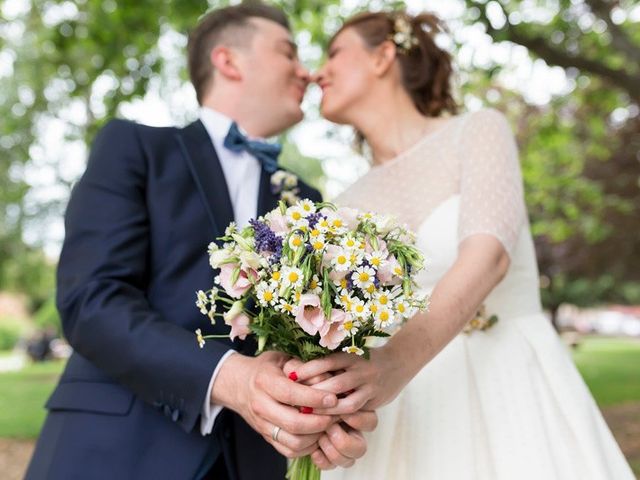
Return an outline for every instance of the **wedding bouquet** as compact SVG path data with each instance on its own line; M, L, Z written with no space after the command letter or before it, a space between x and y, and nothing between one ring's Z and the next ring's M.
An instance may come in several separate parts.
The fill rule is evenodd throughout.
M245 339L248 334L257 335L259 352L273 350L307 361L339 351L367 357L376 337L387 337L405 320L427 307L427 299L416 290L415 276L424 266L423 256L414 245L415 236L389 216L361 212L357 210L303 199L289 206L282 202L278 207L240 230L232 223L221 238L222 248L215 243L209 245L209 261L212 268L220 271L210 291L197 291L196 306L214 323L219 316L231 327L230 338ZM320 473L307 456L293 461L287 477L296 480L320 478ZM196 335L201 348L208 337L198 329Z

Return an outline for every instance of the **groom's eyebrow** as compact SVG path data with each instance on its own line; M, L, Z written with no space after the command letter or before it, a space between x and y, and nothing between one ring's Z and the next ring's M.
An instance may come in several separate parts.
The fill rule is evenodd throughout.
M279 43L285 44L290 47L293 51L293 52L297 54L298 52L298 48L297 46L292 40L288 39L283 39L279 41L281 42Z

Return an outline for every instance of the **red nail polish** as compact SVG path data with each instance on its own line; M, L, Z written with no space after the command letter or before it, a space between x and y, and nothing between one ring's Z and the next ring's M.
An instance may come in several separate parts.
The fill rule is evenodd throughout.
M304 406L300 407L300 412L303 414L312 414L313 412L313 408L311 407Z
M294 371L289 374L288 378L293 381L297 381L298 380L298 376L296 372Z

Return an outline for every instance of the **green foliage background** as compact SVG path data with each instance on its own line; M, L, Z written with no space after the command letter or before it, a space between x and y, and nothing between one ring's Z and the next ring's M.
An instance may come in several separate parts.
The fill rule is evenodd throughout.
M459 66L459 97L462 104L494 106L507 114L518 137L533 234L536 238L545 304L553 311L565 300L584 306L607 301L640 303L640 236L638 230L640 195L638 164L640 157L640 30L637 26L638 6L631 0L464 0L460 16L450 22L452 52L456 55L468 46L459 34L469 28L482 29L494 42L526 49L531 59L564 69L569 81L569 89L543 106L529 101L526 92L505 86L506 63L471 60ZM83 150L106 119L123 115L123 106L140 98L151 88L163 94L188 82L183 60L163 56L159 40L171 33L183 49L187 31L207 9L230 3L199 0L21 0L0 0L0 149L0 289L27 292L34 312L42 307L41 322L50 322L55 262L42 254L43 240L32 231L62 215L69 191L78 174L65 171L64 156ZM360 9L403 8L403 2L379 1L354 1L282 0L275 2L289 14L310 68L322 62L322 48L343 19ZM290 141L283 162L296 167L304 177L321 186L324 174L318 159L304 158ZM56 190L46 198L37 195L27 172L36 167L50 172L55 178ZM47 133L60 128L70 149L57 158L47 149ZM194 117L194 112L175 109L177 124Z

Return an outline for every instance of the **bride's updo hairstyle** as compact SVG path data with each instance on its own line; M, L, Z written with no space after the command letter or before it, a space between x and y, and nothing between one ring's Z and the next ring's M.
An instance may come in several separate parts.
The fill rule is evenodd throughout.
M425 116L436 117L446 112L454 115L457 111L457 106L452 95L452 75L453 71L451 55L435 43L435 35L447 31L444 23L432 13L424 13L413 16L401 11L391 12L365 12L356 15L347 20L333 38L347 28L353 28L361 37L369 48L374 48L388 40L396 45L397 57L401 70L403 85L418 110Z

